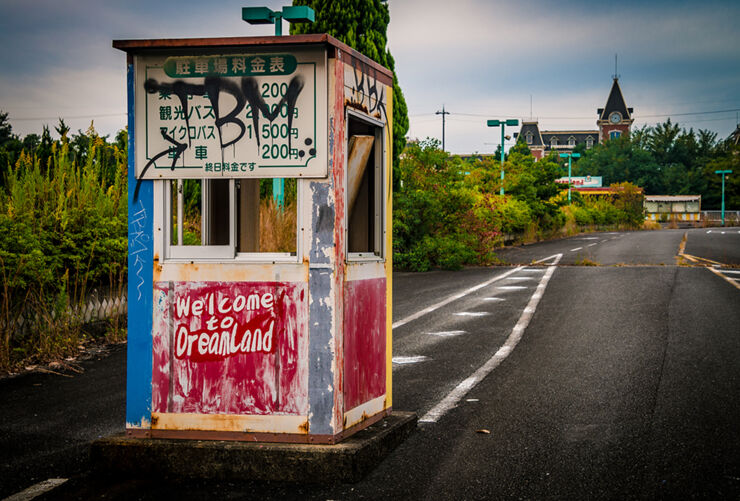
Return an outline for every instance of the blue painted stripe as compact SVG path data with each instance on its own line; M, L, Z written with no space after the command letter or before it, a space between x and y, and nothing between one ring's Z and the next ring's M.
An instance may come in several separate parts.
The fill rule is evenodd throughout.
M128 305L127 385L126 414L126 423L140 427L143 420L149 421L151 417L152 382L153 266L153 181L142 181L137 199L134 203L133 196L136 187L135 168L135 77L133 64L128 64L127 79L128 121Z

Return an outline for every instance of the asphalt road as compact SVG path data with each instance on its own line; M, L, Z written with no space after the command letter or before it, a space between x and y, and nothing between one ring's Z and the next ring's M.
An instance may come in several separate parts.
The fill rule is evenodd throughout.
M394 409L416 411L422 419L417 431L361 482L331 487L289 484L192 482L172 484L159 480L109 482L88 475L84 449L91 439L123 429L125 359L119 347L103 359L84 362L85 373L72 377L38 374L0 381L0 498L47 478L72 478L44 498L162 499L212 499L740 499L740 281L740 227L723 230L694 229L590 234L504 250L499 255L509 266L416 274L394 273ZM685 266L676 257L683 240L686 254L725 264L712 271L703 266ZM461 382L478 374L470 391L460 393ZM436 305L432 312L416 316L418 312Z

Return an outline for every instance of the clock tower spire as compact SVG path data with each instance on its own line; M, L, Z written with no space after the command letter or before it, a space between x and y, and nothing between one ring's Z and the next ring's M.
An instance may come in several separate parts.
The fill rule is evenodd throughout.
M613 76L613 83L605 107L597 110L598 117L597 122L599 129L599 141L603 142L608 139L613 139L625 134L629 134L631 126L634 121L632 117L633 108L627 108L619 83L619 76L616 72L616 55L615 57L615 73Z

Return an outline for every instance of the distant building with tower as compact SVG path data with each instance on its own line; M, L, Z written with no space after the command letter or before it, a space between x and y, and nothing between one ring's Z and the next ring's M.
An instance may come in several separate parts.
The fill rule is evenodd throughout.
M552 152L564 153L571 152L579 145L584 145L586 149L592 148L594 144L601 143L608 139L616 138L624 134L629 134L634 119L632 118L633 108L627 107L619 83L619 76L614 76L612 87L604 107L597 109L597 129L591 130L539 130L538 121L523 121L520 131L514 135L515 139L522 136L536 159L541 159Z

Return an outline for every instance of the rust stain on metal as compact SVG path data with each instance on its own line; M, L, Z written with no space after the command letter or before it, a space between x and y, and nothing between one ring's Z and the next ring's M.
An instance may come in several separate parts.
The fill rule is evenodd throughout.
M365 114L369 114L368 108L364 104L355 102L349 99L348 99L346 100L345 101L345 106L359 110L365 113Z
M309 421L307 420L299 426L299 431L302 433L308 434L309 432Z
M156 426L159 420L158 416L154 415L151 418L151 424L152 426Z

